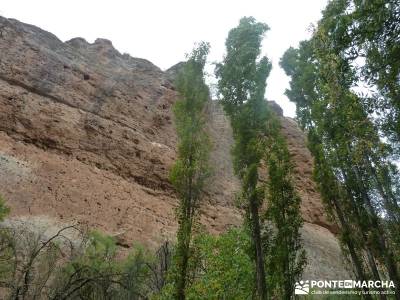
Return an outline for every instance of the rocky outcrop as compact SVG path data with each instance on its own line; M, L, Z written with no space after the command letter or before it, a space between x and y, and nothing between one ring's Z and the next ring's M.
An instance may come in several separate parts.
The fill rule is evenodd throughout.
M91 44L79 37L63 43L55 36L36 27L0 17L0 190L12 210L11 218L20 217L52 223L77 221L117 236L121 246L128 247L136 240L154 248L166 239L173 239L176 228L173 212L178 202L168 180L168 172L176 157L176 138L171 109L177 95L171 81L175 68L165 73L148 61L120 54L108 40L98 39ZM306 148L303 134L292 119L281 117L283 132L288 140L289 148L295 163L295 182L302 199L302 212L305 223L303 230L304 243L310 253L306 275L326 279L348 278L333 227L326 219L319 195L311 178L312 159ZM241 224L242 214L235 208L234 199L239 187L238 179L234 176L229 152L232 144L231 128L218 102L210 102L208 127L213 141L211 160L214 172L207 189L207 201L202 208L202 224L212 233L222 232L230 226Z

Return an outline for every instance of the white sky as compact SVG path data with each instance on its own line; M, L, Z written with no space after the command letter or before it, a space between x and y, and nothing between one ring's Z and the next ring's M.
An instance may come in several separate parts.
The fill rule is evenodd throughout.
M325 7L327 0L219 0L167 0L115 0L111 1L97 0L70 0L66 1L46 0L1 0L0 15L35 25L54 34L64 41L76 37L82 37L91 43L98 37L109 39L121 53L128 52L131 56L148 59L161 68L166 69L184 59L184 54L190 51L195 43L203 40L211 43L210 61L221 61L224 52L225 40L229 30L237 25L241 16L253 16L259 21L267 23L270 28L265 38L263 52L273 61L273 68L268 83L266 98L277 101L282 107L285 115L293 117L295 113L295 106L283 95L289 80L279 66L279 59L288 47L297 46L298 42L309 36L308 29L311 23L315 23L321 17L321 10Z

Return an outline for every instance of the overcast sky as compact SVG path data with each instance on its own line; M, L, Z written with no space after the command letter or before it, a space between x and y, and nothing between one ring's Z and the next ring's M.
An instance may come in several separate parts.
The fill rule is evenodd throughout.
M293 117L295 113L295 106L283 95L289 80L279 66L279 59L288 47L297 45L299 41L308 37L310 24L315 22L321 17L321 10L325 7L327 0L224 0L140 0L106 0L70 0L66 1L46 0L1 0L0 15L35 25L54 34L64 41L79 36L92 43L98 37L109 39L119 51L128 53L132 56L148 59L161 68L166 69L184 59L184 54L191 51L195 42L204 40L211 43L210 61L220 61L224 53L224 44L228 31L237 25L241 16L253 16L259 21L267 23L270 28L263 44L263 52L273 61L273 68L268 80L266 96L269 100L275 100L282 106L285 115Z

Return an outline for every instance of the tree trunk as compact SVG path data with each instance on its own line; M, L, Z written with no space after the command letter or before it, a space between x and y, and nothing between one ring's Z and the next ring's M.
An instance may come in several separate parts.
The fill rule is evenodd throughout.
M362 181L359 181L362 185L360 189L366 205L369 211L371 218L373 229L376 233L378 244L379 249L384 259L385 263L389 276L390 280L394 281L395 287L395 295L394 295L397 300L400 300L400 282L396 264L393 258L393 254L390 248L386 244L385 237L385 233L379 221L379 219L371 202L370 198L367 193ZM356 175L358 178L360 180L359 171L356 165Z
M250 208L251 220L253 240L255 249L256 259L256 265L257 287L258 293L261 300L266 300L267 296L266 277L264 263L264 256L262 246L260 224L259 220L259 216L257 200L254 194L250 199Z
M358 256L351 238L346 238L345 242L347 246L350 253L350 256L355 267L357 280L364 281L362 280L367 280L362 263L359 257ZM345 218L342 210L336 198L333 198L332 201L333 203L340 222L341 226L346 233L350 233L350 229ZM364 294L364 298L368 300L372 300L372 296L368 294ZM362 287L365 292L367 292L370 290L366 287Z

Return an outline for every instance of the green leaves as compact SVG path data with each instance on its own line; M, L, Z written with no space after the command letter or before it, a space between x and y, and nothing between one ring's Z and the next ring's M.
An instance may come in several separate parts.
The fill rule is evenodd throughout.
M371 68L371 42L380 40L379 31L392 35L381 15L386 8L397 10L390 1L348 1L336 0L329 3L311 39L301 43L299 49L288 49L280 64L291 78L290 89L286 93L291 100L296 103L299 122L308 132L309 147L315 159L314 175L328 210L341 226L343 241L350 255L358 277L379 280L380 276L377 270L377 264L385 265L385 270L393 281L399 281L399 270L394 261L394 257L399 256L396 246L391 245L397 243L397 235L393 233L400 219L398 213L399 202L391 191L398 190L398 174L393 173L383 178L378 175L392 168L391 155L391 147L380 138L382 133L391 138L393 135L384 130L378 120L373 114L381 109L368 102L377 100L374 96L370 97L355 93L353 89L360 81L362 73ZM354 62L357 58L366 56L367 60L360 68ZM397 110L396 105L386 106L385 110L391 115ZM367 265L363 265L363 258L367 254L369 258ZM370 275L364 270L372 270ZM390 79L386 77L387 83L390 84ZM388 45L381 45L383 50ZM379 61L376 56L373 61ZM375 85L378 81L373 79Z
M258 23L252 18L242 18L238 26L230 31L226 42L227 52L223 62L217 66L216 73L221 101L231 121L235 142L232 151L235 172L242 181L242 190L240 198L240 205L246 209L246 222L251 232L253 252L250 257L255 260L258 296L262 299L267 298L265 279L269 280L268 291L269 296L288 299L294 294L293 288L295 280L301 275L305 262L305 255L301 248L299 232L302 222L299 210L300 206L300 200L293 187L291 180L291 167L289 154L285 141L279 131L279 122L268 109L264 96L267 78L271 70L271 64L267 57L259 57L262 38L268 27L262 23ZM265 219L276 227L277 233L263 238L266 245L262 246L260 224L258 213L264 199L264 186L259 184L258 170L263 159L267 162L269 173L267 197L268 212ZM297 57L296 50L286 55L292 59L286 63L288 68L296 67ZM266 277L264 271L265 266L264 261L265 257L267 268Z
M216 75L218 79L218 91L225 111L230 118L233 131L234 145L232 152L234 168L235 172L242 181L241 202L245 209L247 218L246 223L250 227L254 253L254 261L256 270L257 288L258 296L262 299L267 299L265 276L264 255L261 243L261 237L259 215L258 211L262 203L263 199L258 187L258 170L263 152L263 139L266 134L267 104L264 97L266 81L271 69L271 64L267 57L260 57L261 44L264 34L268 29L266 24L256 22L253 17L241 18L239 25L231 30L226 41L226 55L222 63L216 66Z
M129 254L127 258L123 259L117 256L117 246L114 239L99 232L95 231L89 235L86 247L82 253L68 262L64 264L60 271L56 274L49 299L128 299L142 299L152 294L152 276L158 275L150 273L154 268L154 257L146 256L143 248L136 246Z
M257 22L253 17L241 18L239 25L230 31L226 43L226 47L227 53L222 63L218 64L216 68L216 75L218 79L218 89L225 109L229 114L234 115L236 110L247 101L256 97L261 97L263 100L265 89L265 81L269 74L271 69L271 64L266 56L259 59L262 39L265 33L269 28L266 24Z
M185 299L186 290L189 283L189 263L193 255L192 250L192 235L198 216L198 210L205 181L209 175L208 159L210 144L208 135L205 129L205 107L209 99L209 90L204 81L203 71L210 46L206 43L200 43L198 47L193 50L178 77L176 83L180 98L174 106L175 121L178 138L178 158L170 173L170 179L179 197L179 205L176 211L177 220L179 225L177 236L177 243L173 270L170 275L170 291L175 299Z
M252 299L252 295L254 287L254 270L253 265L248 255L251 248L248 234L241 229L232 229L218 236L213 236L206 234L202 234L196 238L195 244L200 254L198 265L203 267L199 270L199 276L194 282L188 291L187 295L187 299Z
M273 296L279 299L290 299L294 294L294 284L301 277L306 261L305 252L302 247L299 229L300 229L303 223L300 211L300 206L301 200L294 188L292 177L292 165L290 159L290 154L285 140L280 131L280 125L279 121L275 115L271 114L268 121L268 132L267 149L265 155L265 159L268 170L268 178L266 195L267 205L267 210L264 217L267 225L267 229L264 235L266 255L267 275L268 286Z

